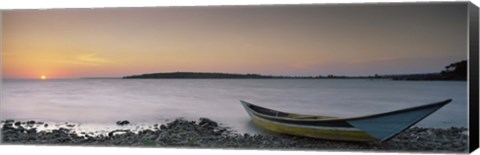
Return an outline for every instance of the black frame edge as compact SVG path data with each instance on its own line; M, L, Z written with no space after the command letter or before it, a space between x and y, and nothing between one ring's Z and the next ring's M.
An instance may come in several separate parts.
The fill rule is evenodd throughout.
M479 147L479 11L477 6L471 2L469 2L468 7L468 38L469 42L468 44L469 52L469 56L468 60L469 64L469 152L473 152L475 150Z

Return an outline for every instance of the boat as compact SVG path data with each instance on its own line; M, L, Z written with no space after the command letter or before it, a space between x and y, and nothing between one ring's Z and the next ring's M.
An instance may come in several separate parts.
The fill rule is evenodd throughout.
M420 121L452 101L451 99L442 101L393 111L365 116L344 118L340 117L313 115L297 114L279 111L270 109L249 103L245 101L239 100L246 110L248 114L252 119L253 124L274 133L284 134L322 139L344 141L378 141L382 142L390 139L409 128Z

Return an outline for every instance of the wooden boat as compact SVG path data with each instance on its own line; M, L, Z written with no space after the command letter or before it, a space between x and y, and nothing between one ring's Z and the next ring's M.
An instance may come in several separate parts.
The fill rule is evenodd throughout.
M453 100L449 99L443 101L414 107L383 113L359 117L343 118L327 116L308 115L288 113L274 110L255 105L244 101L240 101L252 119L253 123L269 131L277 133L317 138L323 139L349 141L385 141L393 137L407 129Z

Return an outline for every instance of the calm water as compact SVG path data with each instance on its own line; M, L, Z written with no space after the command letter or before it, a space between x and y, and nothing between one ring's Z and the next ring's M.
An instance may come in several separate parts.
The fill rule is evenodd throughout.
M400 109L452 98L454 101L420 122L416 126L429 127L443 127L460 126L467 127L467 82L411 81L363 80L295 80L290 79L274 80L262 80L204 79L200 80L188 79L123 80L119 79L82 79L80 80L4 80L2 84L1 99L0 119L31 120L40 120L50 122L67 122L106 125L114 125L117 120L128 120L135 124L151 124L164 122L180 117L196 120L200 117L206 117L219 122L241 132L258 132L251 125L249 117L239 102L240 99L256 104L283 111L308 114L314 114L338 116L357 116Z

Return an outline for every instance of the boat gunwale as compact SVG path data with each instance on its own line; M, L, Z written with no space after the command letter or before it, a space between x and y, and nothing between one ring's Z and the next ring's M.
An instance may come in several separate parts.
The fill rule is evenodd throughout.
M423 108L434 106L438 106L441 107L446 104L452 101L452 99L447 99L442 101L422 105L406 108L387 112L368 115L355 117L354 117L332 118L332 119L304 118L301 119L297 118L280 117L276 117L258 112L249 106L250 105L251 105L271 110L276 112L280 112L289 114L293 114L295 113L291 113L279 111L252 104L248 102L241 100L240 101L244 107L247 107L247 109L255 114L273 119L293 121L297 121L316 122L320 122L341 121L345 121L363 119L382 116L397 113ZM318 115L307 115L310 116L320 116ZM299 115L303 115L305 114L301 114ZM327 116L330 117L332 116Z

